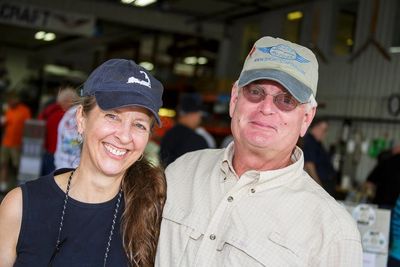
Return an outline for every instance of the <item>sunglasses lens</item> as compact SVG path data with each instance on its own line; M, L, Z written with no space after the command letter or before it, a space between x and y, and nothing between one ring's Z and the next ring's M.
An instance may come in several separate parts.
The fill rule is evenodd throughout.
M275 104L280 110L285 111L290 111L294 110L297 106L298 104L297 100L292 97L291 95L284 93L283 94L279 94L274 97L274 102Z
M250 102L254 103L258 103L265 99L265 94L263 90L259 88L255 88L245 87L243 89L243 94L246 99Z
M298 105L298 101L293 97L289 94L285 93L281 93L273 96L273 100L274 104L281 110L284 111L290 111L294 110L297 106ZM265 99L266 98L266 94L262 88L250 87L244 87L243 90L243 94L244 96L249 102L254 103L259 103Z

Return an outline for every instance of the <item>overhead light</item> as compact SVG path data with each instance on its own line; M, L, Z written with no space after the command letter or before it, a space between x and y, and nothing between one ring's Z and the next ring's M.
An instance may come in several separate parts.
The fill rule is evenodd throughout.
M143 7L151 4L157 1L158 0L137 0L132 3L136 6L138 6Z
M390 53L400 53L400 47L390 47L389 50Z
M48 73L61 76L65 76L69 73L69 69L67 67L56 65L50 64L48 64L44 66L44 71Z
M46 33L44 31L40 31L35 34L35 39L39 40L43 39Z
M154 3L158 1L156 0L119 0L122 2L120 3L127 4L132 4L136 6L143 7Z
M208 62L207 58L204 57L200 57L197 59L197 63L200 65L208 64L206 63Z
M40 31L35 34L35 39L40 40L49 41L53 41L56 37L55 33L49 32Z
M151 71L154 69L154 64L150 62L145 62L147 61L139 63L139 65L146 69L146 70Z
M202 65L207 64L208 60L206 57L200 57L190 56L185 58L183 59L185 60L183 60L185 64L190 65L195 65L197 64Z
M56 37L57 36L53 33L51 32L47 33L46 33L43 39L45 41L51 41L55 39Z
M176 111L172 109L162 108L160 108L158 114L160 115L158 116L167 117L171 117L171 118L176 116Z
M349 46L352 46L353 44L353 40L351 38L347 38L346 40L346 44Z
M65 76L70 77L77 78L81 80L85 80L87 78L87 74L81 71L77 70L72 70L64 66L57 65L51 64L46 64L44 67L44 72L52 75L61 76Z
M301 19L303 17L303 13L300 11L294 11L287 14L287 19L291 21Z
M197 63L197 57L191 56L189 57L184 58L184 63L190 65L196 65Z

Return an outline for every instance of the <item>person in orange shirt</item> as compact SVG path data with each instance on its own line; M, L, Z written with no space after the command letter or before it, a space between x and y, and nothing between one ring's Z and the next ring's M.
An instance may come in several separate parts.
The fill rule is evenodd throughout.
M20 150L22 142L23 129L25 121L31 117L31 113L28 107L22 103L21 104L19 97L13 93L8 95L7 100L7 109L4 116L1 119L1 123L4 133L2 141L0 161L1 170L0 173L0 192L6 192L10 185L10 175L11 177L10 167L11 165L14 172L18 170L20 155Z

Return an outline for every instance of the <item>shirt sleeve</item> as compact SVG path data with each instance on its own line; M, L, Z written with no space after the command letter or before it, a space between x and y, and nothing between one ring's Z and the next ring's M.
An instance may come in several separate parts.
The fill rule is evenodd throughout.
M320 262L316 264L311 264L312 266L335 267L362 267L363 263L363 259L362 246L358 240L346 239L344 240L335 241L328 249L320 258Z

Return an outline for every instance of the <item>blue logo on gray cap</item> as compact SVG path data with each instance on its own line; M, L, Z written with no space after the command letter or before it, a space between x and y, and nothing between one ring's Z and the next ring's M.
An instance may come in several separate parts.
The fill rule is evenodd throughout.
M286 60L294 60L300 63L309 63L310 61L298 54L295 50L290 47L286 45L280 44L280 45L269 47L258 47L257 49L263 53L268 54L274 57Z

